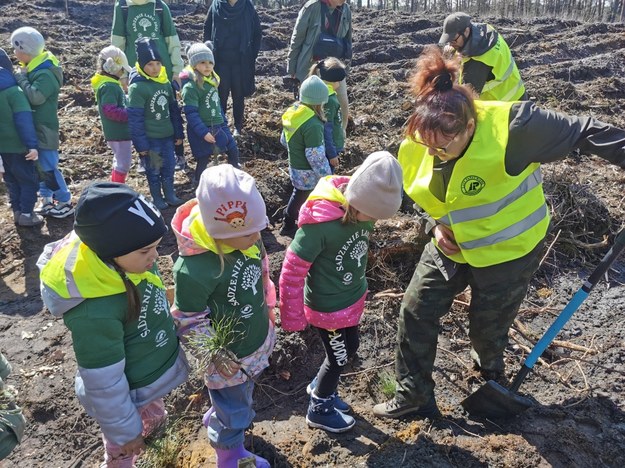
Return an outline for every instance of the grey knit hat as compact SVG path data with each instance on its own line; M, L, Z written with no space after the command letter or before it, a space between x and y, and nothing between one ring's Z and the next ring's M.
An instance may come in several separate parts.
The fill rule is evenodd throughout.
M44 39L40 32L31 27L20 27L11 34L10 40L13 47L16 51L20 51L32 57L36 57L42 53L44 49L45 43Z
M311 105L323 105L328 101L329 93L327 85L318 76L314 75L303 81L300 87L300 102Z
M345 192L345 196L350 206L355 208L362 213L375 219L386 219L392 217L400 208L402 200L402 169L398 162L389 152L383 151L371 153L356 171L350 179Z
M194 66L203 61L207 61L214 64L215 62L213 53L210 48L203 43L194 43L190 45L186 52L187 57L192 68Z

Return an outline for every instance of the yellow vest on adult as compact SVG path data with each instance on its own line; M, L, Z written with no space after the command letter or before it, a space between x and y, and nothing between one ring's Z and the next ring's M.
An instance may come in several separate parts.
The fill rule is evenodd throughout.
M409 139L404 140L400 146L398 158L403 170L404 189L412 199L439 223L451 227L461 252L447 257L457 262L477 267L485 267L517 259L529 253L545 236L549 223L549 213L543 191L540 164L532 163L518 176L510 176L505 169L505 153L508 140L509 111L513 103L507 102L475 101L477 124L473 138L464 155L456 161L448 184L444 202L432 194L429 188L433 172L434 157L428 154L427 148Z
M513 58L509 48L502 36L498 33L498 38L496 43L493 47L483 54L479 56L463 57L463 63L472 60L480 61L491 67L495 78L485 83L480 94L480 100L511 101L519 100L525 92L525 88L518 69ZM493 27L488 24L488 31L494 31ZM462 75L459 80L462 84Z

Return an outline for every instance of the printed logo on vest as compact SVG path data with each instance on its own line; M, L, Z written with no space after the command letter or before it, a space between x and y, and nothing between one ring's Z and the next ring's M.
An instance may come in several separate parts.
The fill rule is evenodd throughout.
M343 279L342 281L344 285L349 285L351 284L353 279L353 274L350 272L348 272L344 274Z
M480 193L485 186L485 181L478 176L472 175L465 177L461 184L461 189L463 194L470 196L474 196Z
M215 220L227 222L232 228L237 229L244 227L246 223L247 209L246 202L238 201L229 201L221 205L215 212L222 217L214 217ZM239 209L243 209L242 213Z

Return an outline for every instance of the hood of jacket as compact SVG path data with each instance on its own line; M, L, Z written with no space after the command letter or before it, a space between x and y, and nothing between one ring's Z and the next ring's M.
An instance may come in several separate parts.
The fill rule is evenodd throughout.
M460 52L466 57L473 57L482 55L492 48L498 40L498 33L493 28L489 28L488 24L482 23L480 24L473 24L471 27L471 36L463 48Z
M198 205L198 200L195 198L178 207L171 222L171 225L177 241L179 253L182 256L188 256L201 254L206 252L209 250L196 243L190 231L191 213L194 207Z
M345 213L345 207L347 202L341 188L347 185L350 179L348 176L339 176L333 175L324 177L319 181L300 210L298 221L298 227L307 224L316 224L331 221L342 218Z

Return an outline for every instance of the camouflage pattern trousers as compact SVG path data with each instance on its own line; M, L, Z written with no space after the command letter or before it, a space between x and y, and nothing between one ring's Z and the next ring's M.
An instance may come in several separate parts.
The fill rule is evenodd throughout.
M433 395L435 386L432 375L436 352L441 317L449 311L456 295L470 285L472 294L468 312L469 320L469 336L472 346L471 355L476 364L484 370L504 371L503 353L508 341L508 331L526 294L531 277L538 266L538 255L534 255L521 271L515 271L507 277L502 277L495 284L479 287L474 278L475 269L461 263L452 277L447 280L437 265L440 261L433 252L435 247L424 249L403 299L399 316L395 367L397 383L397 402L420 406L427 403Z

